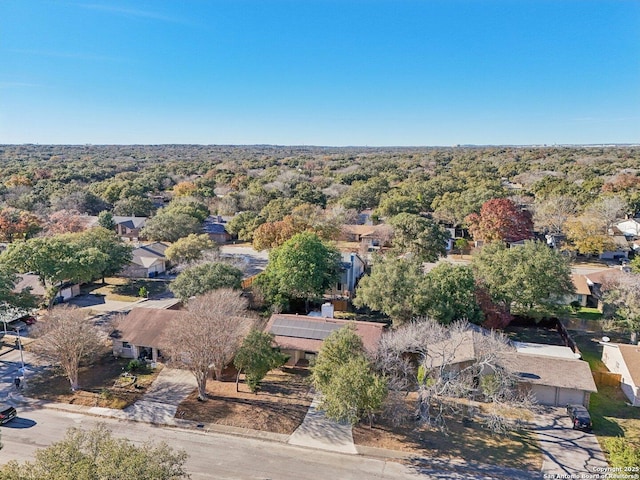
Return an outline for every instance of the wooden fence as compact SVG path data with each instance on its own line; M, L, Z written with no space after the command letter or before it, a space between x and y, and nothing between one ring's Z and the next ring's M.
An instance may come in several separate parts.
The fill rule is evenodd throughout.
M621 382L621 375L619 374L609 372L597 371L593 371L592 374L595 382L598 387L605 386L618 386Z

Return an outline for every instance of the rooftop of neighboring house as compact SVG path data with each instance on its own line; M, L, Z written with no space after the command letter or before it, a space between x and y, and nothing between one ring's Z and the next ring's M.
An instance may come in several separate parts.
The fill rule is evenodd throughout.
M123 216L112 216L113 220L116 225L121 225L127 228L132 229L138 229L143 228L146 222L147 217Z
M164 252L169 246L160 242L155 242L150 244L137 247L132 252L132 262L147 267L157 260L165 258Z
M590 295L591 291L589 286L585 275L577 274L572 274L571 277L576 293L580 295Z
M576 359L577 357L571 348L565 346L553 345L525 342L518 342L514 341L513 343L518 353L529 354L548 357L571 359Z
M19 281L14 287L12 291L17 293L21 292L26 289L30 289L30 294L38 296L46 296L46 288L41 282L38 275L32 274L18 274Z
M591 284L601 284L607 277L611 278L615 278L624 274L624 272L619 268L608 268L596 272L584 274L588 282L591 282Z
M356 333L362 338L364 346L367 351L374 352L377 348L386 325L381 323L353 321L339 319L288 314L273 314L265 327L265 331L273 333L277 344L283 349L294 350L300 350L310 352L318 352L324 340L330 333L343 327L348 324L353 324L356 329Z

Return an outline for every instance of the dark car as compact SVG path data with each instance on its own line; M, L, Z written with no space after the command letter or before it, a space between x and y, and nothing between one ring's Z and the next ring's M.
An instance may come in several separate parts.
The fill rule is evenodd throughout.
M572 405L567 405L567 412L572 422L573 429L576 430L591 431L592 427L592 423L590 415L587 409L583 405L576 404Z
M9 405L4 404L0 404L0 424L6 423L16 417L17 413L16 409Z

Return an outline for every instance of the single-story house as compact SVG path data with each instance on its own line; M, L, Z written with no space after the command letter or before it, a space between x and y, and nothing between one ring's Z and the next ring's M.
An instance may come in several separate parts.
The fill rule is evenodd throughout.
M612 250L604 252L598 256L602 260L615 260L628 259L629 253L631 249L630 243L624 235L614 235L610 237L616 247Z
M290 355L289 363L294 365L303 360L309 361L315 359L324 341L330 333L341 328L350 323L354 325L357 333L362 339L365 349L370 352L376 351L386 325L381 323L342 320L332 318L287 314L273 314L264 330L275 335L275 342L285 354Z
M586 307L588 299L592 294L586 275L575 274L571 274L571 279L574 286L575 292L573 295L569 295L565 296L564 301L567 305L576 302L582 307Z
M348 242L356 242L369 251L379 249L382 247L387 245L391 238L392 234L392 228L388 225L384 224L376 225L358 225L348 224L341 227L342 239Z
M587 306L598 308L602 312L604 308L604 305L601 299L602 296L601 289L602 284L608 281L614 280L625 273L619 268L609 268L584 275L591 290L591 295L588 300Z
M232 235L226 231L226 221L220 216L210 216L203 222L203 230L209 237L214 242L222 244L227 242L233 239Z
M115 224L116 233L122 238L127 240L138 241L140 238L140 232L146 223L147 217L123 216L113 216L113 220Z
M47 288L40 280L38 275L28 273L18 275L19 280L12 290L15 293L19 293L27 289L32 295L44 299L47 294ZM70 282L66 282L61 285L56 298L56 302L63 302L80 295L80 284Z
M186 312L161 308L146 308L138 307L132 309L119 323L115 332L111 335L113 340L113 355L117 357L136 359L141 358L149 359L156 363L162 356L162 349L166 348L165 335L174 319L183 317Z
M621 388L629 400L632 406L640 406L640 346L623 344L609 343L602 342L603 349L602 356L602 361L612 373L616 373L621 375Z
M633 237L640 236L640 218L631 218L633 219L628 219L620 222L615 225L620 232L624 235L629 237Z
M168 261L165 256L164 253L169 246L160 242L155 242L150 244L137 247L132 252L132 261L121 271L120 275L129 278L147 278L154 277L163 273L166 271Z
M555 406L563 406L569 403L577 403L589 406L590 394L597 391L588 362L577 359L569 347L558 347L549 345L514 342L512 351L500 352L503 362L520 378L520 388L530 391L540 405ZM439 368L443 365L447 365L447 371L455 371L472 364L480 353L481 338L489 332L479 327L471 326L458 338L452 338L432 346L428 351L427 368Z

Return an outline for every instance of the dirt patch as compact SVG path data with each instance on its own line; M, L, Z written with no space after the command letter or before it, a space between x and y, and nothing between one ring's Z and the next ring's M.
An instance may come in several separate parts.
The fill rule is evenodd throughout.
M124 381L122 376L129 361L125 359L115 359L111 354L103 356L93 364L81 367L79 374L80 389L74 392L70 391L70 384L68 380L60 369L52 367L37 375L28 379L25 394L30 397L52 402L122 409L132 404L141 398L160 372L161 366L151 371L134 372L135 381L131 380Z
M460 418L447 417L447 428L446 432L411 421L399 426L393 426L388 420L380 419L370 429L367 423L354 426L353 433L354 441L357 445L361 445L413 453L419 456L433 457L457 458L480 463L537 471L542 467L542 457L534 433L526 430L515 431L505 435L498 435L491 432L478 422L462 422Z
M206 423L212 423L285 434L291 434L302 423L312 399L309 393L308 370L296 368L283 368L269 373L262 382L260 391L256 394L251 393L245 383L242 374L239 388L240 392L236 392L235 375L231 372L226 372L225 381L208 381L207 387L208 401L202 402L197 400L197 392L193 393L179 405L177 415L185 419Z

